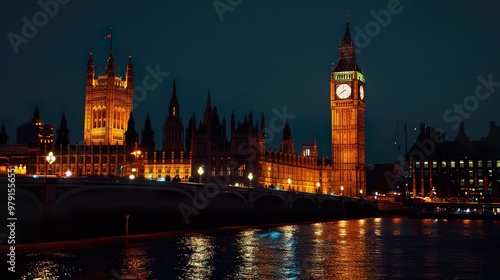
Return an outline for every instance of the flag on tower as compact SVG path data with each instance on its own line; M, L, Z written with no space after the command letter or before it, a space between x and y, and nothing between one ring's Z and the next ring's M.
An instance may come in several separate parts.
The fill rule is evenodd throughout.
M110 39L112 36L112 34L111 33L107 34L104 38L105 39Z

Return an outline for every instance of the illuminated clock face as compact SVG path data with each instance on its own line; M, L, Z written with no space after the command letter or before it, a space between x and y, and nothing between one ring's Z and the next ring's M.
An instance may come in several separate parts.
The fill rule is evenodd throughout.
M337 97L341 98L339 99L344 99L349 97L351 94L351 88L349 85L345 84L342 84L338 86L336 90Z
M364 88L361 84L359 91L361 101L362 100L364 100L365 95Z

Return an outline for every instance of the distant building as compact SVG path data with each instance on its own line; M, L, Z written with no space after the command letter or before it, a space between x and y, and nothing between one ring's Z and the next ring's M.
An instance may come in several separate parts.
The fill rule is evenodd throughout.
M20 126L17 129L17 133L16 144L25 144L36 145L40 144L45 145L50 145L54 143L54 125L48 125L43 123L40 117L40 114L37 106L36 106L31 122Z
M460 124L458 133L454 141L447 141L444 134L424 124L420 124L420 133L415 143L411 148L408 155L409 165L408 179L409 187L409 194L413 197L425 197L445 199L456 199L460 201L498 201L500 194L500 127L492 121L490 125L490 131L487 136L478 140L470 140L466 134L463 123Z
M402 171L398 162L394 163L382 164L370 164L366 166L367 174L367 194L373 194L376 192L380 194L392 194L395 192L403 194L405 189L405 184L404 175Z

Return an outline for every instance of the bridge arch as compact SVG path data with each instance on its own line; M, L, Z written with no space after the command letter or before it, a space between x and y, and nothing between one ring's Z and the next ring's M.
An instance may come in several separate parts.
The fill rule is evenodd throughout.
M346 216L359 216L361 213L361 208L359 204L356 201L352 200L348 200L346 201L345 201L343 206L346 214Z
M317 209L317 205L315 200L313 198L306 196L300 196L293 198L290 203L291 203L291 208L295 210L310 210Z
M22 188L16 188L15 193L16 200L16 204L24 206L22 207L16 207L16 215L21 216L23 220L30 219L37 219L43 215L44 209L44 205L42 201L41 202L42 197L40 198L30 191Z
M283 196L279 195L275 195L271 193L272 194L262 194L255 197L253 203L253 207L256 211L261 212L262 212L284 211L288 210L288 204L286 200Z
M136 205L142 204L146 205L151 202L147 200L154 199L156 202L163 197L157 195L164 192L166 197L168 193L175 193L180 196L181 200L192 203L194 195L188 190L183 190L174 188L150 186L146 187L132 186L96 185L98 186L89 186L79 187L65 192L57 198L54 204L54 212L58 214L58 209L63 208L75 208L78 206L72 207L71 203L87 204L90 208L94 203L97 208L102 206L107 203L126 206L129 205ZM95 200L96 197L100 199L97 204ZM139 197L145 197L145 199Z
M370 216L374 214L377 210L375 205L372 203L363 203L362 206L362 210L364 215Z

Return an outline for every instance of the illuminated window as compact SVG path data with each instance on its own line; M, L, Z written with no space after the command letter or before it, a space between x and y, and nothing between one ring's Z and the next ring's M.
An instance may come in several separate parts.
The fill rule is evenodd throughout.
M446 168L447 164L446 161L443 161L442 164L442 168Z
M477 166L481 168L482 166L483 168L483 161L482 160L478 160L477 162Z
M478 185L480 186L484 186L484 180L483 179L479 179L478 181Z
M500 167L500 160L497 160L496 165L496 167Z
M429 163L427 162L429 161L424 161L424 168L428 168Z
M245 164L241 164L243 165L238 166L238 176L242 177L244 173L245 168Z
M460 185L461 187L465 186L465 179L460 179Z
M490 168L490 170L488 170L488 176L491 177L493 176L493 172Z
M468 166L469 168L473 168L474 166L474 162L471 160L468 161Z
M462 160L459 161L459 166L460 168L464 168L464 161Z
M175 116L176 112L176 108L174 106L173 108L173 116Z
M487 167L492 167L492 162L493 161L489 160L487 162Z
M437 161L433 161L432 163L432 167L435 168L437 168Z
M450 167L453 168L457 167L456 166L455 163L455 161L451 161L450 163Z
M303 156L310 156L310 149L308 148L303 151Z

